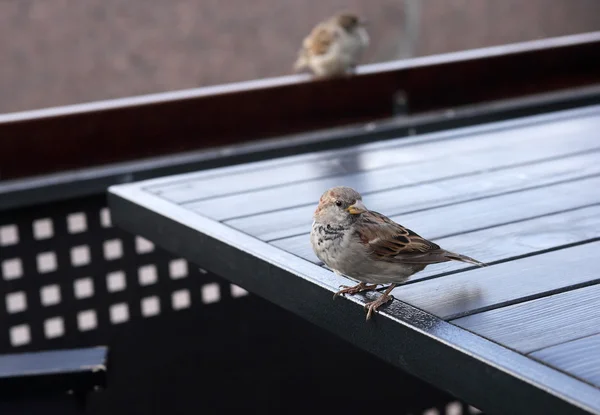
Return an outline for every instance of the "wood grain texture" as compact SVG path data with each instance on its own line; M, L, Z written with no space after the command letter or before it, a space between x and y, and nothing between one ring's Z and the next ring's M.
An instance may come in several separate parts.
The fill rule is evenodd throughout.
M487 263L505 260L582 242L592 240L600 237L600 205L595 205L542 216L530 219L489 227L476 231L436 239L440 244L451 251L458 252L480 259ZM415 276L417 280L430 277L437 274L469 268L468 264L456 262L449 262L429 267ZM548 199L547 203L553 203L553 199Z
M595 260L600 250L600 241L582 245L463 272L399 287L393 291L394 297L433 314L444 319L451 319L541 296L557 290L564 290L575 285L600 282L600 262ZM476 255L477 259L487 261L482 251L491 252L496 251L498 256L510 257L511 254L500 254L503 250L510 251L510 241L518 242L519 238L508 234L505 243L496 250L493 243L486 246L475 248L483 255ZM537 236L534 231L528 234L538 244L543 244L544 235L543 231ZM597 211L593 233L600 238L600 218ZM563 236L557 228L555 235L558 240ZM527 243L527 235L523 235L524 242ZM561 242L549 241L548 245ZM503 239L500 232L499 240Z
M590 336L581 338L533 352L530 356L588 382L600 389L600 333Z
M594 204L600 203L600 177L585 179L526 191L507 194L404 215L392 216L392 219L413 230L422 236L441 244L449 249L460 250L471 252L475 245L470 243L469 236L462 234L513 222L532 219L541 216ZM321 263L313 252L309 242L309 228L302 228L304 234L271 242L274 245L314 263ZM566 225L561 231L564 236L559 238L558 246L573 240L569 229ZM537 240L545 243L536 248L545 249L555 245L553 238ZM518 238L520 229L528 229L524 222L521 228L518 224L510 228L514 238ZM444 238L453 235L462 235L445 242ZM444 270L444 265L437 265L431 269ZM506 246L499 236L498 246ZM524 253L515 253L516 245L509 251L516 255ZM490 230L489 235L494 235L496 231ZM420 273L412 278L419 278ZM512 237L504 234L504 238ZM534 221L530 226L536 226ZM485 237L485 231L480 236ZM475 252L475 256L481 253Z
M418 181L382 170L334 178L329 178L249 193L212 199L188 205L190 209L216 220L223 220L270 211L278 211L308 204L314 209L319 198L328 188L339 185L346 185L354 188L362 194L364 202L370 209L395 214L452 203L544 185L600 173L600 152L492 171L480 171L467 176L461 176L423 184ZM488 157L494 159L493 152Z
M333 186L342 184L353 187L363 195L363 201L368 208L392 217L397 215L517 191L600 173L600 152L593 153L492 171L481 170L467 176L454 177L433 182L422 183L417 180L406 184L407 176L390 175L388 171L371 172L360 177L347 176L342 179L324 179L319 182L311 182L236 196L213 199L190 206L193 210L218 220L225 219L229 216L251 213L254 215L226 221L228 225L267 241L309 232L312 221L312 216L322 192ZM308 198L312 198L312 203L304 204ZM457 165L453 163L450 169L455 170ZM260 210L267 211L262 214L257 214ZM413 177L420 174L414 171ZM392 188L387 191L385 186ZM493 158L492 153L488 157Z
M600 127L600 120L595 113L569 119L559 119L541 125L532 118L528 124L520 126L517 134L512 123L499 123L477 128L470 128L431 134L416 138L402 138L388 142L371 144L344 149L300 156L295 156L212 171L189 176L173 183L149 187L150 191L176 203L184 203L196 200L203 200L218 196L233 195L276 186L303 182L314 179L330 177L334 181L342 176L354 173L390 167L388 175L396 180L393 185L416 181L431 180L444 177L540 160L551 157L598 148L598 143L591 138ZM565 142L565 134L573 137L572 142ZM490 152L497 156L490 160ZM386 176L383 172L383 177L376 180L384 180ZM521 150L515 153L515 147Z
M600 322L600 283L592 286L578 289L477 314L450 321L458 326L523 353L527 353L597 333Z

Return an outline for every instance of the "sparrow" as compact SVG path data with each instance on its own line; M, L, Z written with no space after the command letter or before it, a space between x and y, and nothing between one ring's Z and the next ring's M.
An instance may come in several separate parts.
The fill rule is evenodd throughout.
M294 73L307 69L311 70L316 77L322 78L338 76L353 73L361 56L363 51L369 45L369 37L365 28L364 23L358 16L350 13L340 13L318 24L303 41L302 47L298 54L298 57L294 65Z
M411 276L432 264L450 261L457 261L482 266L487 265L467 256L447 251L380 213L370 210L363 204L361 195L352 188L341 186L328 189L321 197L314 213L310 241L316 256L337 274L345 276L359 283L353 287L342 285L341 290L335 293L334 297L347 294L351 295L361 292L375 290L378 285L391 284L377 300L365 304L367 321L379 307L392 299L390 292L398 285L403 283Z

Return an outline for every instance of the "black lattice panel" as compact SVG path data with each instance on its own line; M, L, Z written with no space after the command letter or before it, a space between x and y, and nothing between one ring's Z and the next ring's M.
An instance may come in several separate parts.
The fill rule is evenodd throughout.
M1 213L0 221L0 352L75 346L107 341L112 329L139 319L158 318L166 313L178 313L243 296L246 292L180 258L173 257L141 237L134 237L113 227L103 196L76 200Z

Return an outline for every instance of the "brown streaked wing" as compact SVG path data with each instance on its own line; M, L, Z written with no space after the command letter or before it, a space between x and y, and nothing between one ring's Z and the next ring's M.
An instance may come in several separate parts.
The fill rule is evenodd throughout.
M304 43L304 47L308 50L309 54L316 55L322 55L327 53L331 45L334 41L336 37L336 32L329 27L325 25L320 25L315 27L311 33L306 39Z
M445 262L449 260L445 255L447 252L434 243L428 240L377 212L370 211L362 215L361 220L361 230L359 236L362 242L370 248L372 256L379 260L402 263L425 264L429 264L441 262Z

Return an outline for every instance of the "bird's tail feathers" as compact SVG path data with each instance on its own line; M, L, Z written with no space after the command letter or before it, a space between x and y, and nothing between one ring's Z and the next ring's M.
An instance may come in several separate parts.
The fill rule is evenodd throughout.
M464 255L458 254L452 252L446 251L445 255L448 259L452 260L471 264L483 267L487 266L487 264L472 258Z

